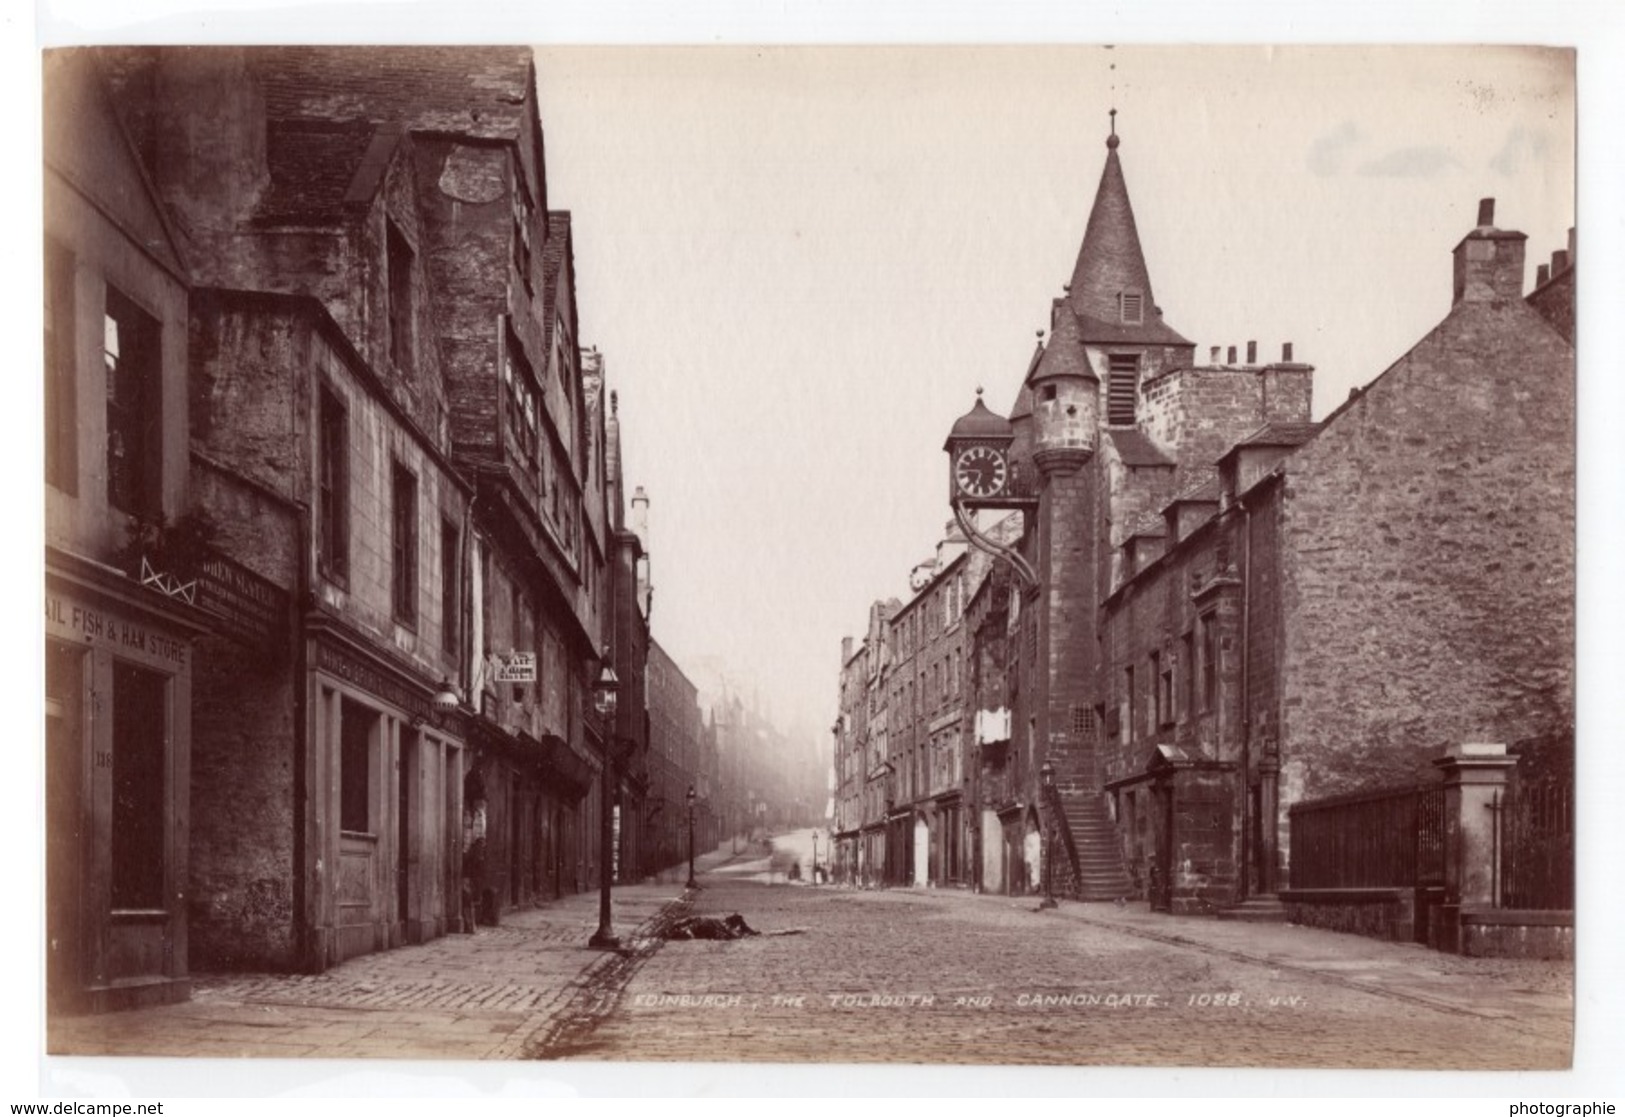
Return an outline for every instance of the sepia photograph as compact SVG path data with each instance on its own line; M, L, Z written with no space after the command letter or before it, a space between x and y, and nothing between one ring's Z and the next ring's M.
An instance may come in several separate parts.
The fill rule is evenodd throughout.
M75 1068L246 1061L373 1060L406 1067L713 1064L1383 1071L1569 1071L1575 1064L1583 911L1576 773L1607 740L1576 731L1579 501L1577 62L1584 45L625 44L534 41L484 45L52 45L41 50L44 597L40 1037L46 1078L72 1094Z

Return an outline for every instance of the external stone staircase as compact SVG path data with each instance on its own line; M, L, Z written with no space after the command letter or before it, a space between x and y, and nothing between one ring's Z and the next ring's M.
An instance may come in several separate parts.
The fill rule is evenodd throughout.
M1057 894L1085 901L1113 901L1132 896L1132 887L1123 862L1121 843L1106 806L1104 793L1095 786L1092 752L1081 751L1052 755L1050 760L1056 771L1055 789L1043 807L1057 829L1057 839L1065 855L1057 857L1053 887Z

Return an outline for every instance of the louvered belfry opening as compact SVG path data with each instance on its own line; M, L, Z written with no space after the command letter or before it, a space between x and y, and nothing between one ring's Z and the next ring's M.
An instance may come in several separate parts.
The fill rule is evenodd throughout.
M1114 426L1134 425L1135 420L1135 395L1137 383L1138 356L1131 354L1115 354L1109 357L1107 412L1107 424Z

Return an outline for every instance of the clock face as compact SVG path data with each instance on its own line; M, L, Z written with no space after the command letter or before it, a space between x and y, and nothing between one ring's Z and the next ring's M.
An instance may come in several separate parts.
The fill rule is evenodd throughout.
M1007 478L1007 464L1003 453L994 447L982 445L971 447L959 454L954 464L954 478L960 493L971 498L986 498L998 493L1005 485Z

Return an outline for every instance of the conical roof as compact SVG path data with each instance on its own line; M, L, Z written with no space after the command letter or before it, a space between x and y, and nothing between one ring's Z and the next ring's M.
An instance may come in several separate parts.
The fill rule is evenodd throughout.
M1031 358L1016 400L1009 415L1009 419L1013 422L1032 416L1032 391L1027 385L1033 373L1042 359L1045 349L1043 338L1043 331L1039 331L1037 344Z
M1058 314L1054 333L1040 358L1030 371L1026 383L1028 387L1042 380L1057 377L1071 377L1099 380L1090 364L1084 345L1084 340L1077 316L1064 306Z
M1086 341L1190 344L1160 320L1118 152L1120 141L1115 132L1106 140L1108 154L1072 276L1067 301L1080 317ZM1141 296L1139 322L1125 322L1118 296L1134 292Z

